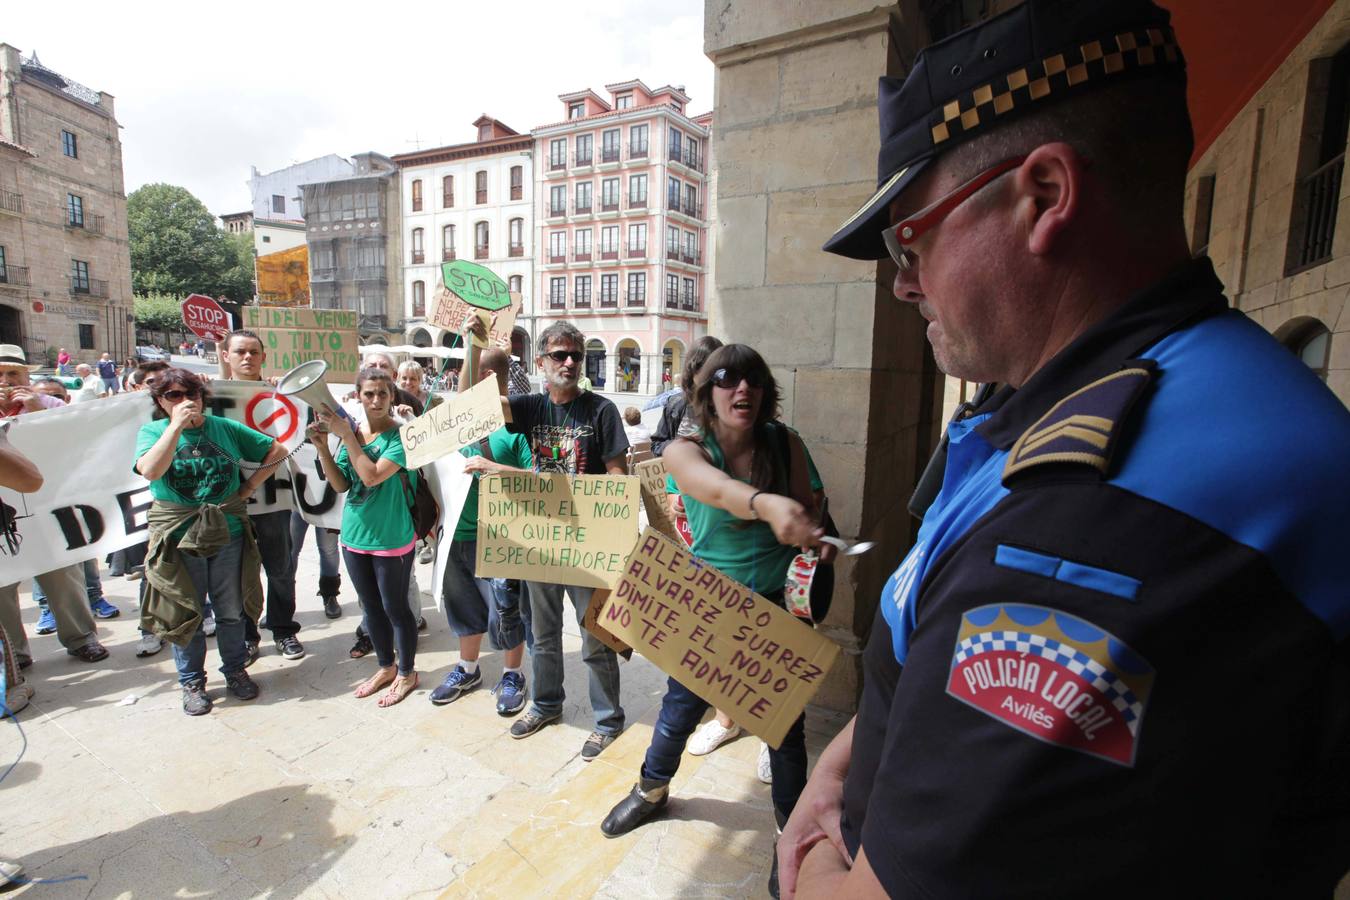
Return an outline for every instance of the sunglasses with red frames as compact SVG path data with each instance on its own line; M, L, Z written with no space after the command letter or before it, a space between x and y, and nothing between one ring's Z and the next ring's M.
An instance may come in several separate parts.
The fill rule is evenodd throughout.
M1018 156L1004 161L982 172L923 210L883 230L882 237L891 257L902 271L910 271L915 267L917 256L907 248L942 221L962 203L998 177L1018 167L1026 160L1026 156Z
M714 386L725 389L736 389L744 380L751 389L759 389L764 387L764 380L761 373L755 372L741 372L734 369L720 368L713 372L710 380Z
M570 359L575 362L581 362L584 358L584 353L581 351L574 351L558 350L544 354L557 363L563 363Z

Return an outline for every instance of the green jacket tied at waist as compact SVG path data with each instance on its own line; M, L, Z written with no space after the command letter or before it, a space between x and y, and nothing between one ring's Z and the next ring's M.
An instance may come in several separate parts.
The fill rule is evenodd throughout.
M148 514L150 536L145 569L146 588L141 611L141 627L179 646L186 646L195 634L202 618L202 606L181 555L185 553L204 558L216 554L231 541L226 515L235 515L245 524L242 531L241 586L244 614L256 622L261 615L264 599L260 576L261 561L253 528L247 513L247 502L237 495L222 504L185 505L154 499ZM187 530L176 543L170 538L189 522Z

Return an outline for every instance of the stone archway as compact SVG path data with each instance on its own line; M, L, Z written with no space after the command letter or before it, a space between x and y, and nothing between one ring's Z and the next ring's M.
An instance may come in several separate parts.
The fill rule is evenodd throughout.
M662 370L661 389L664 390L670 387L673 383L674 376L682 371L684 364L684 358L686 351L685 345L681 340L674 338L667 340L662 350Z
M616 354L615 383L612 389L616 391L631 392L636 392L640 390L642 372L641 349L637 341L631 338L624 338L616 345Z
M602 389L606 387L606 369L607 351L603 342L598 339L592 338L586 344L585 374L590 380L594 389Z

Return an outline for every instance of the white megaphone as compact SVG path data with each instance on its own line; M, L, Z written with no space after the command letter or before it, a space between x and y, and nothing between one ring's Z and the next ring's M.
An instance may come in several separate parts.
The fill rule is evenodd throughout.
M275 390L280 395L297 397L313 409L326 410L345 419L355 428L356 424L350 415L333 396L324 379L328 366L326 362L317 359L303 363L286 373L279 381Z

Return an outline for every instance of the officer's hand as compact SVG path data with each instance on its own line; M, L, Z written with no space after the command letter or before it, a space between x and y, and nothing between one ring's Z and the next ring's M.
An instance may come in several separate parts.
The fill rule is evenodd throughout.
M821 840L829 840L848 864L853 865L843 840L840 826L843 801L844 773L818 763L795 806L794 810L777 843L780 895L783 900L793 900L801 863L813 846Z

